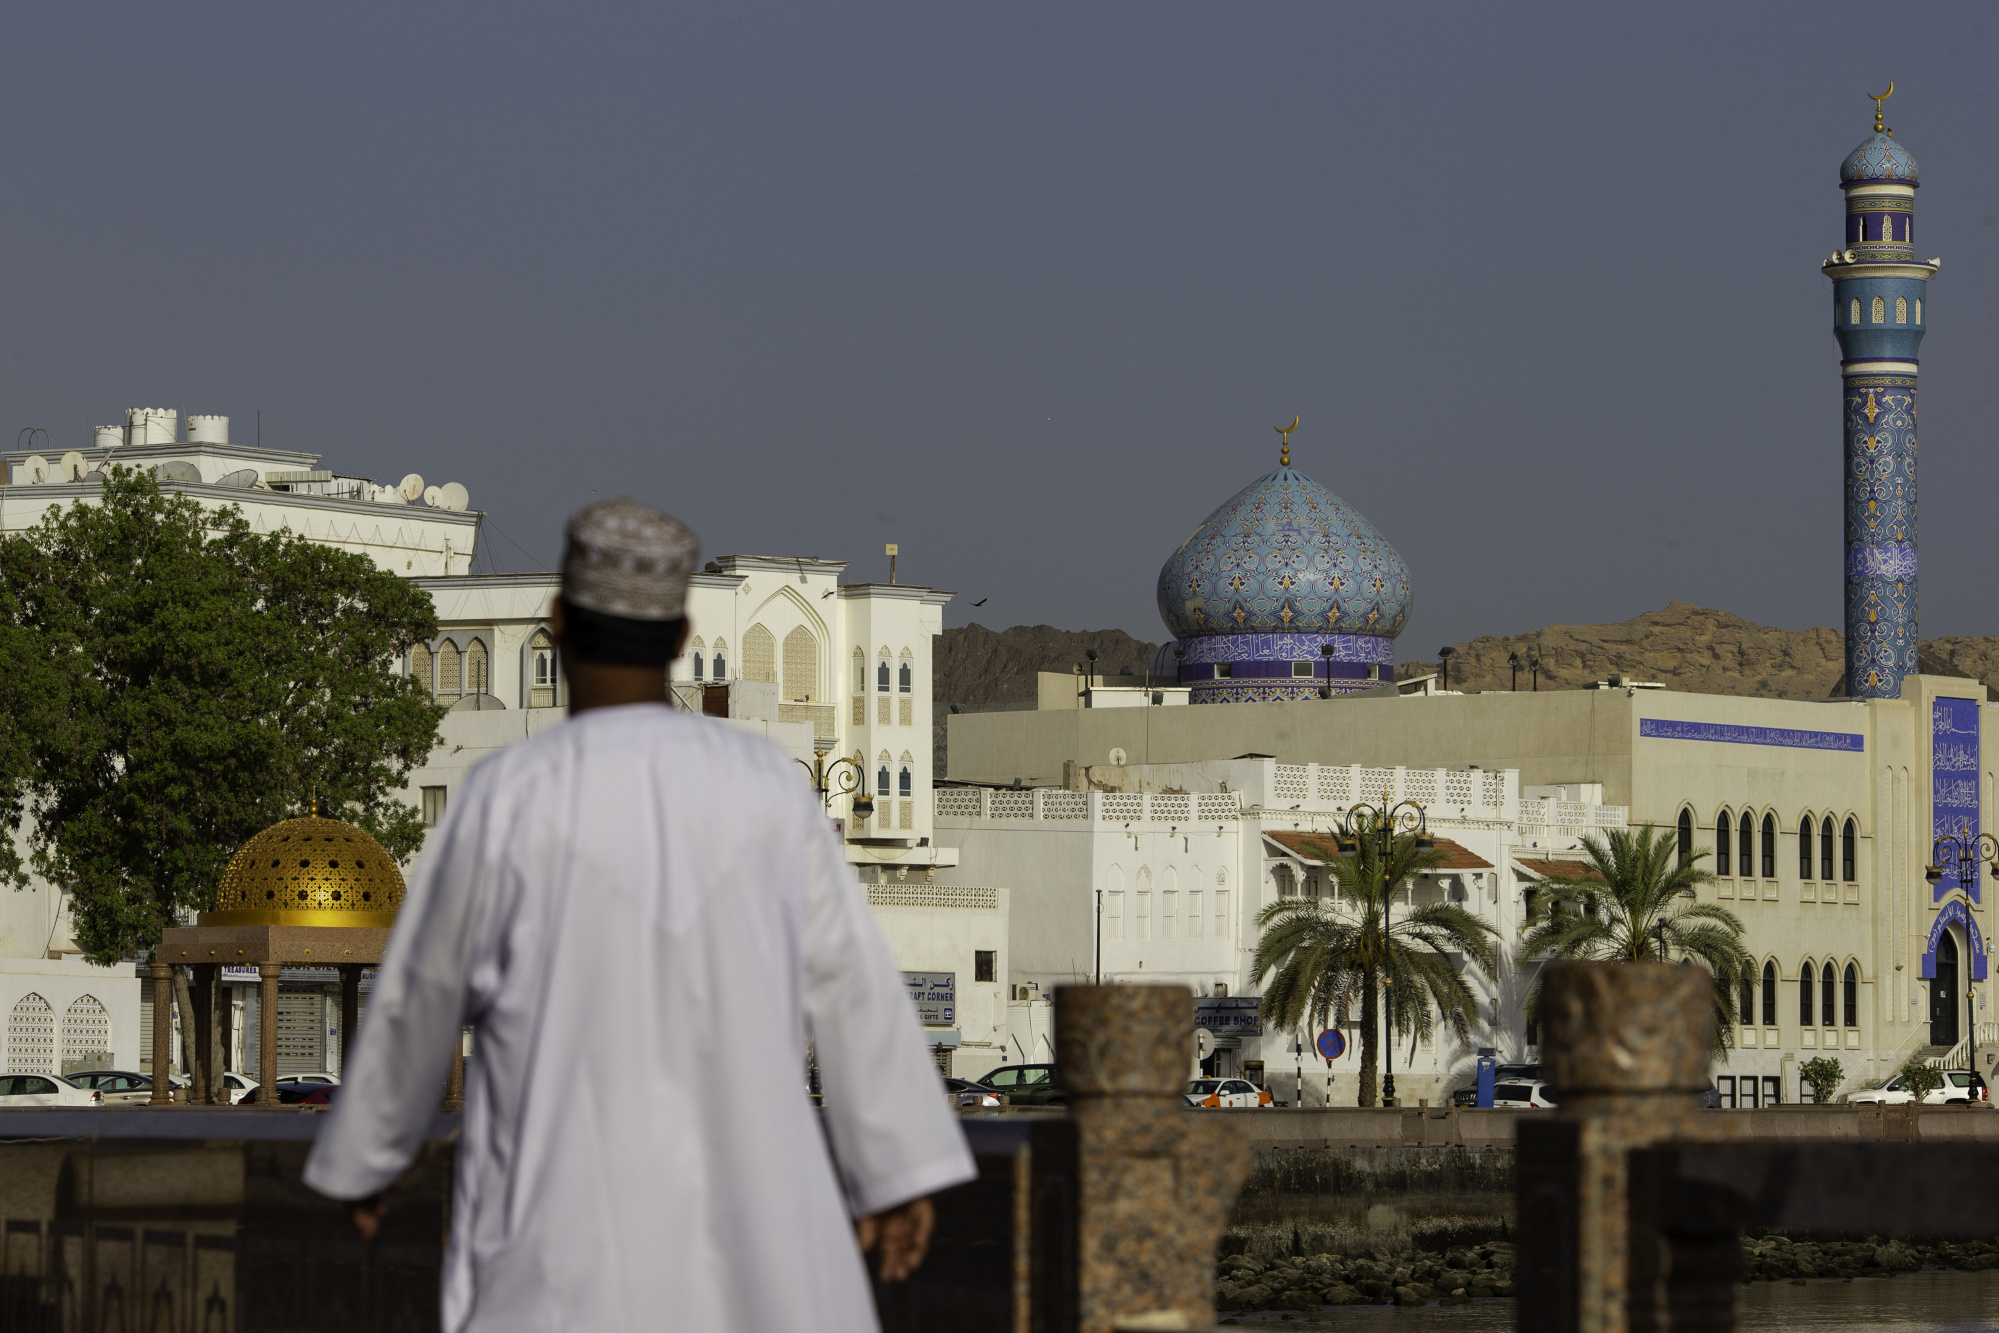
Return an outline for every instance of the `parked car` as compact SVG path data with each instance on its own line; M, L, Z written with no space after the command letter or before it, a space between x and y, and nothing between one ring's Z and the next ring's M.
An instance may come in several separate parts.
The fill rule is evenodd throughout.
M151 1101L153 1080L147 1075L115 1070L76 1071L64 1077L79 1087L97 1091L103 1104L141 1104Z
M222 1082L228 1093L228 1103L232 1105L253 1099L253 1095L259 1086L258 1082L233 1071L225 1071L222 1076Z
M1553 1109L1556 1105L1552 1085L1539 1080L1502 1082L1494 1084L1494 1108L1537 1109Z
M1206 1078L1190 1081L1186 1096L1189 1105L1208 1108L1246 1108L1272 1105L1272 1097L1268 1090L1259 1088L1246 1080L1235 1078Z
M102 1107L102 1094L95 1089L81 1087L64 1078L50 1074L0 1074L0 1108L41 1107Z
M982 1081L986 1086L1006 1095L1010 1105L1067 1105L1067 1094L1054 1083L1055 1067L1051 1064L1024 1064L1020 1065L1003 1065L989 1072Z
M311 1085L313 1089L303 1097L300 1104L318 1107L331 1105L341 1090L339 1084L318 1084Z
M1007 1104L1007 1096L997 1090L974 1081L945 1076L943 1080L948 1101L960 1108L996 1107Z
M1923 1102L1927 1105L1989 1101L1989 1091L1982 1077L1975 1071L1945 1070L1943 1085L1924 1096ZM1911 1103L1915 1098L1902 1075L1898 1075L1875 1087L1859 1089L1845 1095L1841 1100L1846 1104L1874 1104L1899 1105Z
M1468 1107L1476 1108L1477 1103L1477 1089L1475 1084L1455 1090L1452 1094L1452 1106L1461 1108Z

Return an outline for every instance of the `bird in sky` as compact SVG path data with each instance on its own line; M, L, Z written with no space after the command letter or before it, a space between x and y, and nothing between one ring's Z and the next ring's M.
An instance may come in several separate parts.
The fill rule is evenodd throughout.
M989 598L982 598L972 604L975 607L983 606Z

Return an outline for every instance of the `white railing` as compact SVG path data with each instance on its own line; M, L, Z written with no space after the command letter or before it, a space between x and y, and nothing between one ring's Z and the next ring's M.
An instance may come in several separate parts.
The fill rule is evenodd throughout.
M1273 791L1276 799L1303 801L1310 798L1308 783L1308 765L1275 765L1275 774L1273 782Z
M939 820L973 820L1126 823L1147 822L1177 826L1213 822L1236 822L1242 817L1238 793L1115 793L1036 789L939 788L933 791L934 813Z

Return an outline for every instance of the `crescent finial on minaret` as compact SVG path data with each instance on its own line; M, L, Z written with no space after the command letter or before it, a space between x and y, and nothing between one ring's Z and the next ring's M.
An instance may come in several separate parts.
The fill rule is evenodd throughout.
M1288 435L1297 429L1300 419L1298 415L1294 413L1294 421L1288 426L1273 427L1280 434L1281 444L1280 466L1288 468L1290 464L1288 445Z
M1886 91L1880 94L1870 94L1866 95L1876 103L1876 109L1874 130L1877 134L1889 132L1884 129L1882 106L1884 101L1891 97L1894 90L1894 83L1892 79Z

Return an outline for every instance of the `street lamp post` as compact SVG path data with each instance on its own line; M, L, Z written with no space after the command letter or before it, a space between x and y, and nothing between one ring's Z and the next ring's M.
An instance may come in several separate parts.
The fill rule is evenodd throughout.
M1538 678L1542 663L1538 656L1530 657L1529 664L1531 675L1531 687L1533 692L1538 692Z
M1361 803L1352 807L1335 825L1336 843L1341 858L1351 860L1361 856L1364 840L1371 840L1384 873L1396 833L1415 833L1415 847L1420 853L1434 850L1435 842L1427 830L1427 815L1423 806L1409 799L1390 804L1385 790L1377 804ZM1394 1083L1392 1070L1394 1037L1393 1020L1392 978L1383 977L1387 1053L1382 1091L1383 1105L1393 1105ZM1384 911L1390 910L1390 904L1384 904Z
M823 752L815 752L813 762L809 764L803 759L794 760L811 775L814 791L822 797L822 807L830 811L831 800L837 796L853 794L852 810L856 820L864 821L873 814L873 801L867 791L865 771L854 760L844 756L838 757L830 764L826 764Z
M1939 884L1946 873L1954 873L1958 887L1970 896L1966 886L1975 883L1979 862L1987 863L1994 879L1999 881L1999 839L1990 833L1970 834L1968 828L1936 839L1933 846L1933 863L1926 868L1925 878L1932 885ZM1971 931L1967 929L1963 979L1967 1019L1966 1034L1966 1067L1976 1075L1977 1034L1973 984L1975 957L1971 950Z
M1440 692L1448 693L1450 688L1450 660L1454 653L1454 648L1449 645L1439 649L1441 664L1441 671Z
M1319 694L1322 699L1330 699L1332 695L1332 661L1336 646L1331 642L1324 642L1319 649L1325 665L1325 682L1319 690Z

